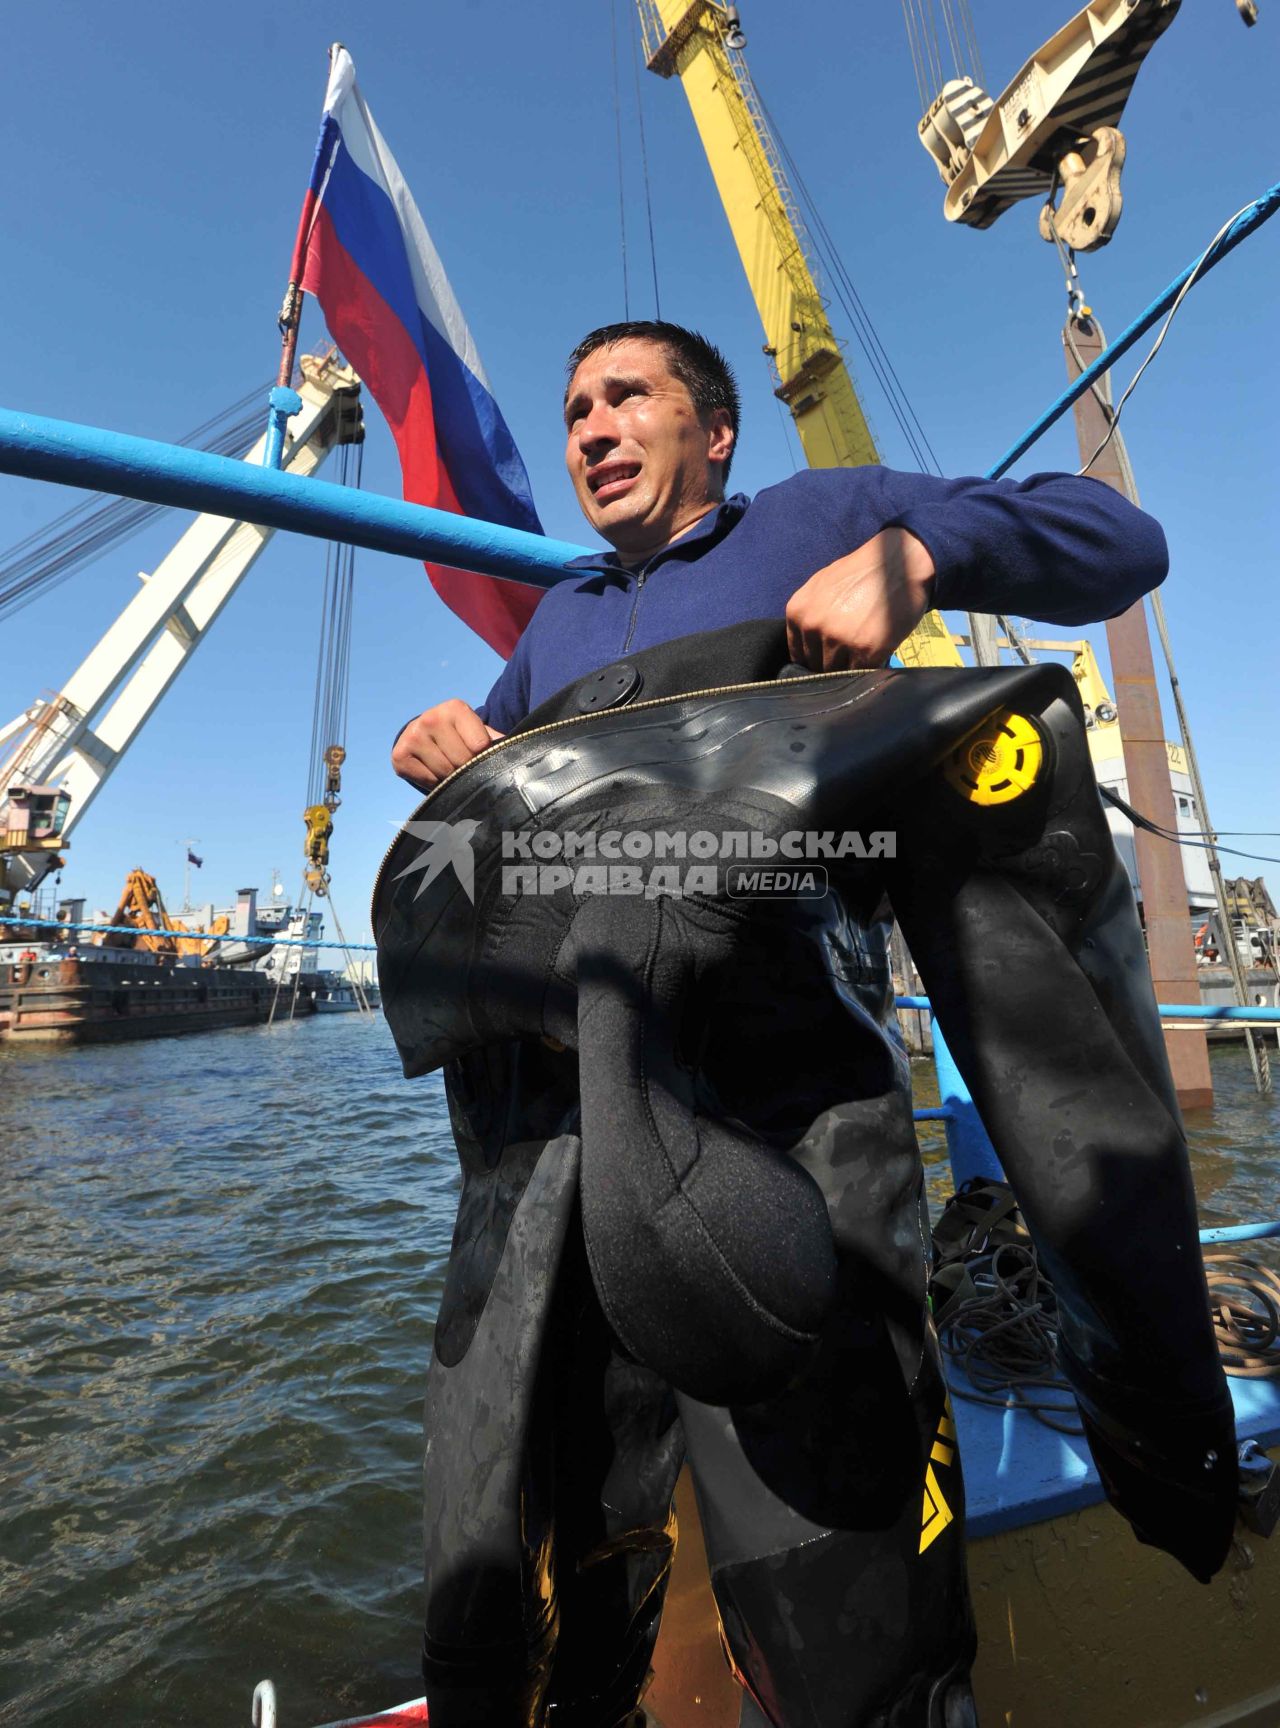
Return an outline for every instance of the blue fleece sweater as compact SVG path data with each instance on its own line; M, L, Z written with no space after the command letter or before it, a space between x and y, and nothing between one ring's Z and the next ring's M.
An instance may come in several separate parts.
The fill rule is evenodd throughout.
M934 603L938 609L1015 614L1071 627L1115 616L1163 580L1169 563L1160 525L1099 481L1062 474L1039 474L1024 480L943 479L875 466L852 469L805 470L749 499L736 494L638 569L625 570L611 552L576 560L583 577L565 579L545 595L501 676L478 711L490 726L505 732L559 688L635 650L738 622L783 616L790 597L811 575L891 525L903 525L929 548L937 570Z

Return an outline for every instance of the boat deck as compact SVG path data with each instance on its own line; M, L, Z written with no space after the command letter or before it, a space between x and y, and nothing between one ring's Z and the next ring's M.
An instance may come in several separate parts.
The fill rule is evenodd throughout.
M967 1535L970 1541L1097 1505L1106 1498L1083 1437L1060 1434L1022 1412L975 1404L955 1395L953 1402L965 1478ZM1229 1378L1240 1441L1253 1440L1264 1450L1280 1445L1280 1380ZM950 1376L953 1385L964 1383L953 1370Z

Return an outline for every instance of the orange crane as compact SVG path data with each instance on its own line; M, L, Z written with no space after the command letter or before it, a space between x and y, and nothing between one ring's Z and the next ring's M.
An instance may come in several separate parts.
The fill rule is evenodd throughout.
M119 904L109 923L116 926L127 926L139 933L135 935L120 934L105 936L102 940L106 946L127 947L168 955L205 955L217 946L215 942L184 935L188 927L168 914L155 878L142 869L134 869L128 875ZM213 936L226 934L230 928L229 918L221 914L210 926Z

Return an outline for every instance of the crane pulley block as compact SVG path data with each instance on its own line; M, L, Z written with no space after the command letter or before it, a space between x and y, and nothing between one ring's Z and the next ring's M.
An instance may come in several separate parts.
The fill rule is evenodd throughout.
M303 876L306 884L313 893L324 894L328 891L329 843L333 829L332 812L326 804L320 803L306 808L302 814L307 830L304 846L304 854L308 864Z
M307 860L325 867L328 862L328 845L333 831L333 821L331 812L325 804L317 804L304 809L303 817L307 830L304 850Z
M326 778L324 803L331 811L340 804L341 779L341 768L346 756L346 750L341 745L331 745L324 750L324 760L326 767Z
M1177 14L1181 0L1092 0L1034 54L996 101L966 77L949 82L921 120L918 133L947 186L943 211L948 220L979 228L989 227L1017 201L1032 196L1051 199L1060 184L1065 188L1062 209L1053 223L1041 221L1041 233L1052 240L1055 222L1061 239L1081 251L1097 247L1109 240L1120 215L1119 173L1124 159L1123 141L1116 129L1146 54Z
M343 388L335 393L337 405L337 433L335 441L338 445L363 444L365 437L365 427L359 385Z

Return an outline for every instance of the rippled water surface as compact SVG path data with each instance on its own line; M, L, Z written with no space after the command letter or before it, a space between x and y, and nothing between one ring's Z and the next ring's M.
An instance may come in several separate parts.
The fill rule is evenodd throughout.
M296 1728L391 1704L421 1691L417 1680L421 1390L457 1191L440 1083L403 1080L385 1025L349 1017L80 1051L0 1050L0 1723L36 1728L182 1723L204 1728L246 1725L253 1682L270 1674L280 1689L284 1728ZM1246 1059L1239 1048L1214 1053L1217 1109L1191 1121L1205 1222L1276 1216L1280 1105L1254 1097ZM940 1142L928 1141L933 1194L944 1193Z

